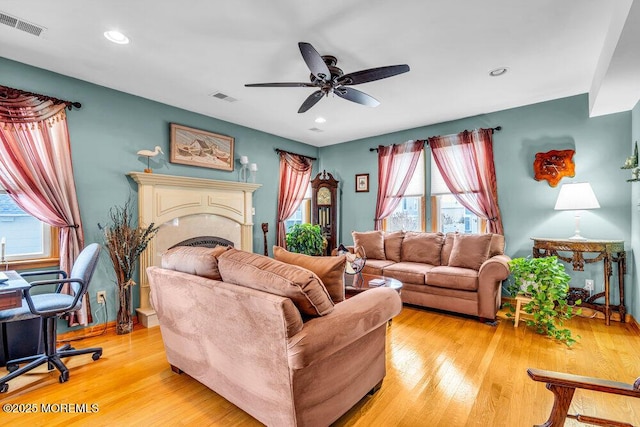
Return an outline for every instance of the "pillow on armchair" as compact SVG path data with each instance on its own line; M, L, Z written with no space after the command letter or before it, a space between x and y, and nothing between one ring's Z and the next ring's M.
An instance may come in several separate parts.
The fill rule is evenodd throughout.
M333 302L337 303L344 300L344 275L346 260L345 255L337 256L312 256L290 252L279 246L273 246L273 255L276 260L308 269L317 275L323 283L330 295Z
M162 255L161 264L162 268L164 268L195 275L215 280L222 280L219 271L217 257L231 248L227 246L217 246L213 248L203 247L177 246L168 250Z
M323 316L333 311L334 304L321 280L311 271L297 266L284 263L262 255L235 249L230 249L218 257L218 265L223 281L230 283L289 298L303 315L312 317Z

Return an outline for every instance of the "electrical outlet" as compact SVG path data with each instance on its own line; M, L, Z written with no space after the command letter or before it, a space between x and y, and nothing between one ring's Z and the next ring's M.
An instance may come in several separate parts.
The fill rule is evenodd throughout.
M586 279L584 289L590 292L591 294L594 290L594 280L590 279Z
M105 304L106 302L106 291L98 291L97 294L97 302L100 304Z

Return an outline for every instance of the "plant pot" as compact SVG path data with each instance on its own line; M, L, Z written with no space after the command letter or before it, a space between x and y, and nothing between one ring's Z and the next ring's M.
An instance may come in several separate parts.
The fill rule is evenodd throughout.
M116 334L127 334L133 331L132 306L132 287L128 284L120 284L118 286L119 292L117 317L116 318Z

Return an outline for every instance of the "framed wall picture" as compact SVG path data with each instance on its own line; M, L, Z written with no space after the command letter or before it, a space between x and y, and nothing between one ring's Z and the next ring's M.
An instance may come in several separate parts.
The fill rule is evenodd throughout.
M175 163L217 169L228 171L234 171L234 138L206 131L175 124L171 123L171 144L170 162Z
M355 191L358 192L369 192L369 174L356 174L355 177Z

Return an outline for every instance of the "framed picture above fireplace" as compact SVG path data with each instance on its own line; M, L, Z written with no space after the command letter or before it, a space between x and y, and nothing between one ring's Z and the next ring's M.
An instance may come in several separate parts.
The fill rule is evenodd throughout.
M228 171L233 171L234 167L234 138L229 136L222 135L206 131L171 123L171 128L170 161L173 163L217 169Z

